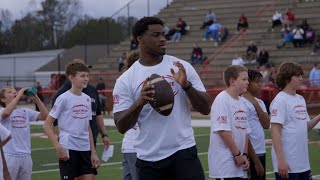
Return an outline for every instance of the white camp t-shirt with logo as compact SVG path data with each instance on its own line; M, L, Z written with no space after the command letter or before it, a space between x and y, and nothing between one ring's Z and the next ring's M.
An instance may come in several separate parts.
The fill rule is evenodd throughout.
M245 175L244 171L242 166L237 166L235 163L234 157L232 153L228 147L227 147L218 133L218 131L230 131L233 139L236 145L243 154L245 150L246 138L249 129L247 129L247 119L246 108L242 100L237 100L231 97L226 91L222 91L222 92L218 94L213 103L211 109L211 113L210 117L211 123L210 138L210 142L208 154L209 176L211 178L223 178L240 177L244 177Z
M83 93L80 97L66 90L66 92L60 95L56 100L52 109L49 114L52 118L58 119L58 124L60 132L59 135L59 142L63 148L71 150L82 151L90 151L90 141L88 128L89 126L89 122L92 118L91 102L91 98L87 95Z
M144 66L137 61L125 72L117 79L113 92L114 104L114 113L129 109L140 96L142 86L144 81L153 74L157 74L164 77L164 78L171 86L175 95L173 110L169 116L163 116L153 109L150 104L146 104L139 115L137 124L139 125L140 132L134 143L138 158L147 161L157 161L166 158L180 150L195 146L194 132L191 126L191 117L190 108L187 100L187 96L180 85L175 81L169 69L173 68L175 72L178 72L178 68L174 64L175 61L179 61L185 68L187 76L187 80L191 82L194 88L205 93L205 89L200 78L193 67L187 62L172 56L164 55L162 61L158 64L154 66Z
M0 141L2 142L6 140L10 135L11 134L9 130L5 128L1 123L0 126ZM0 171L1 169L0 174L0 180L3 180L3 164L1 154L0 156Z
M1 124L5 127L10 131L12 135L12 139L3 147L4 154L9 155L13 155L17 156L21 155L23 156L27 154L31 154L30 130L30 122L32 121L36 121L38 116L41 113L27 108L20 108L12 111L11 115L7 118L1 120ZM4 113L3 112L5 108L1 108L0 110L0 114ZM1 115L0 116L1 119Z
M290 173L297 173L304 172L310 170L309 158L308 153L308 134L307 123L310 119L306 107L306 103L303 97L297 94L295 95L291 95L281 91L277 95L272 102L270 107L271 117L271 123L278 123L283 125L281 132L281 141L284 155L287 162L290 168ZM274 147L272 147L272 160L275 173L278 172L278 162Z
M250 101L243 97L241 97L241 99L245 104L247 108L248 124L251 130L249 134L249 137L254 149L256 154L261 154L266 153L265 143L265 139L264 128L263 128L259 119L259 117L256 110L254 106ZM263 112L267 113L266 107L264 103L261 99L255 98L263 111Z
M138 124L135 124L135 126L127 131L124 135L124 137L122 141L122 147L121 149L122 153L136 153L136 149L135 151L134 144L135 140L138 136L140 131L139 128Z

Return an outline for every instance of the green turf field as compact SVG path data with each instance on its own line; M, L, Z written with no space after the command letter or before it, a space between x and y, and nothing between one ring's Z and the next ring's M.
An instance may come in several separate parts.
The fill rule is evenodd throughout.
M33 168L33 172L32 179L35 180L55 180L59 179L59 174L55 150L52 147L48 139L39 137L32 137L32 150ZM109 159L108 163L101 166L98 171L98 176L96 176L96 179L101 180L121 180L121 141L123 136L113 127L107 127L112 144L115 146L113 158ZM198 150L199 156L201 160L203 167L207 177L208 177L207 153L208 149L209 139L209 128L194 128ZM310 141L316 141L309 145L309 152L312 171L312 175L319 175L318 178L320 177L320 135L317 134L315 130L314 130L309 133ZM268 177L269 179L273 179L272 167L271 163L270 150L271 150L270 145L267 145L267 172L269 172ZM38 126L34 125L31 128L32 133L43 133L42 126ZM99 145L97 148L100 158L103 146ZM266 130L266 138L270 138L270 132ZM100 135L99 138L100 141Z

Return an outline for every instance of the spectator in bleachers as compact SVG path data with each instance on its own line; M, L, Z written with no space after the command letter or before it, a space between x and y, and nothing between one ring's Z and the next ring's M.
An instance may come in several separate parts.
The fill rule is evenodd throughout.
M227 28L222 26L223 27L220 27L218 34L218 42L221 43L222 42L228 37L229 33L228 29Z
M100 101L102 113L105 114L106 106L106 104L105 104L107 97L106 99L105 93L103 93L99 92L98 94ZM102 90L106 90L106 87L102 77L101 78L100 76L99 81L96 86L96 90L98 91Z
M218 33L221 27L222 27L220 23L216 22L213 23L213 24L209 26L209 27L205 32L204 36L203 41L207 41L209 37L210 34L211 36L210 40L212 40L217 41L218 37Z
M314 39L314 43L312 49L311 55L315 55L316 54L316 50L320 47L320 32L318 32Z
M188 27L185 21L182 20L182 18L179 18L175 28L174 30L174 34L172 36L172 41L175 42L179 42L181 38L181 36L186 34L188 30Z
M286 14L288 18L288 22L290 26L291 25L294 24L295 20L295 15L291 8L288 8Z
M277 44L277 48L281 48L286 45L290 42L290 44L293 40L293 34L289 31L287 30L282 33L282 38Z
M262 75L263 79L262 78L262 83L263 85L267 85L270 84L270 79L271 73L269 67L269 65L262 65L261 67L260 65L259 71Z
M265 50L265 48L263 48L260 50L257 60L259 68L260 67L263 65L265 65L269 64L269 55L268 51Z
M216 21L216 14L212 12L212 10L211 8L208 12L208 13L205 18L205 22L204 20L202 27L201 25L200 29L204 29L206 26L210 26L212 24Z
M311 87L320 87L320 63L316 63L313 68L310 72L309 78Z
M188 31L187 24L184 20L183 21L181 17L180 17L177 22L176 27L180 29L181 33L181 35L185 35L187 32Z
M277 11L276 10L272 17L272 31L274 31L274 27L280 25L282 25L282 14Z
M293 43L294 47L302 47L302 45L304 41L304 31L300 26L296 26L296 28L292 31L293 37Z
M245 62L239 55L240 54L236 54L233 60L232 61L232 65L240 65L244 66Z
M258 50L256 45L255 45L254 41L250 41L250 43L248 47L247 46L246 57L247 61L250 62L250 61L253 62L256 60L257 53L257 49Z
M301 28L305 31L306 31L310 28L311 28L307 21L307 19L303 19L300 25Z
M249 25L248 26L248 21L246 16L243 14L239 17L237 28L238 32L239 31L244 28L245 29L247 29Z
M198 64L202 64L204 60L205 62L206 58L206 57L203 56L202 48L197 45L199 44L195 43L194 42L193 47L191 58L191 64L193 65Z

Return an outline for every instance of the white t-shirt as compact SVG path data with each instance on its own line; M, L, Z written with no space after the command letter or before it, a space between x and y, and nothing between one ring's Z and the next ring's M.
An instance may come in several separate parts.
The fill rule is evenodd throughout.
M266 153L265 142L265 138L264 129L261 124L259 118L259 117L253 104L245 98L243 97L241 97L241 99L245 104L247 108L248 124L251 130L249 134L249 137L254 149L256 154L261 154ZM257 98L255 98L260 106L262 108L263 112L267 113L266 107L263 101Z
M13 111L9 117L5 119L1 119L1 124L9 130L12 134L12 138L3 148L4 153L8 155L13 155L17 156L22 155L31 154L30 130L30 122L32 121L36 121L38 116L39 116L40 112L25 108L14 109ZM1 108L0 110L0 114L2 114L5 108Z
M138 124L135 124L135 126L126 132L123 139L122 143L122 147L121 149L122 153L136 153L136 151L134 147L134 142L135 140L138 136L140 131L139 128Z
M298 29L294 29L293 31L294 39L303 39L304 30L300 28Z
M147 161L158 161L170 156L179 150L185 149L194 146L195 142L193 130L191 126L191 117L190 108L187 101L187 97L181 86L174 80L169 68L173 68L175 72L178 72L178 68L174 66L174 62L179 61L184 67L186 71L188 81L190 81L195 89L205 92L205 89L200 78L193 67L187 62L172 56L164 55L162 62L154 66L144 66L137 61L125 72L117 79L113 92L114 104L114 113L129 109L140 96L142 82L153 74L157 74L164 77L165 80L169 82L175 95L173 110L169 116L164 116L155 111L148 103L143 108L139 116L137 124L139 125L140 132L134 143L138 158Z
M1 123L0 126L0 138L1 142L5 141L10 135L11 134L9 130L7 130ZM3 180L3 164L1 154L0 157L0 180Z
M232 60L232 65L244 65L245 63L241 57L237 58L236 58Z
M311 169L310 168L308 152L308 136L307 123L310 119L306 107L306 103L303 97L299 95L291 95L284 92L279 92L272 102L270 107L271 117L271 123L278 123L283 125L281 132L281 141L284 154L287 162L291 170L290 174L291 173L297 173L304 172ZM272 160L275 173L278 172L278 164L277 157L275 153L274 147L272 147Z
M244 153L247 133L250 129L247 129L247 117L246 108L244 104L240 99L238 100L233 99L226 91L222 91L222 92L218 94L213 103L211 109L211 113L210 118L211 122L210 141L209 149L208 154L209 176L211 178L223 178L240 177L244 177L245 175L244 171L242 166L237 166L235 163L234 157L230 149L226 146L217 131L229 131L232 133L232 137L236 145L241 152Z
M91 102L91 98L87 95L83 93L80 97L66 90L66 92L60 95L56 100L52 109L49 114L52 118L58 119L58 124L60 132L59 135L59 142L63 148L71 150L82 151L90 151L90 143L88 127L89 127L89 122L92 118Z

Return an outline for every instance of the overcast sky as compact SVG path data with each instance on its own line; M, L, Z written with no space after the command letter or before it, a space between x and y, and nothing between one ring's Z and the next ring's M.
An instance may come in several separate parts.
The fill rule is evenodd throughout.
M105 17L110 16L122 7L126 5L130 0L81 0L83 13L89 15L93 17ZM29 11L40 8L40 2L45 0L0 0L0 8L5 9L9 9L12 14L14 19L19 19L25 15ZM148 0L134 0L130 7L130 14L139 18L148 15ZM149 0L150 8L150 15L154 15L154 14L158 13L159 9L163 7L167 4L167 1L171 2L173 0ZM127 15L127 9L121 11L120 15Z

